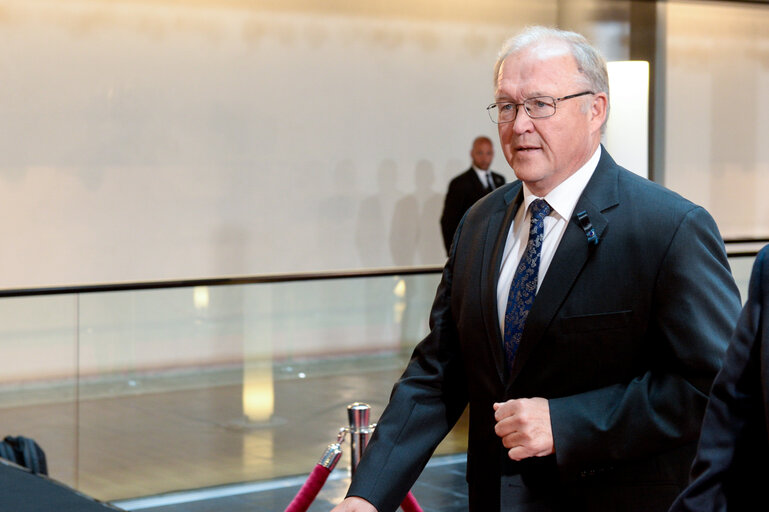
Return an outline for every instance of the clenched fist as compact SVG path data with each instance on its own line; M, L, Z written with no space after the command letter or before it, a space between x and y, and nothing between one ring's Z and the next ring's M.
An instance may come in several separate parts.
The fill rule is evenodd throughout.
M546 456L554 453L554 444L548 402L545 398L532 398L530 399L515 399L493 405L496 421L495 432L502 440L503 444L508 450L508 456L513 460L519 461L526 458Z

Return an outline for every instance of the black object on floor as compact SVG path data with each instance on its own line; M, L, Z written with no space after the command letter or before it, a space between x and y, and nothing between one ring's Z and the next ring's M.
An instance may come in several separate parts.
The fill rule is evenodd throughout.
M37 442L30 438L22 436L6 436L3 441L0 441L0 457L25 467L35 474L48 475L46 457L44 452Z
M27 469L4 460L0 460L0 511L27 512L113 512L121 510L109 504L102 503L79 493L63 484L44 476L34 474Z

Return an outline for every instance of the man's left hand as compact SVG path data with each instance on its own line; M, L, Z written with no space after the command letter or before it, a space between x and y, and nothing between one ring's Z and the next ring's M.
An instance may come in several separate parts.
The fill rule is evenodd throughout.
M554 454L554 444L548 402L545 398L533 398L529 399L516 399L494 404L495 417L496 421L495 432L502 440L504 446L509 449L508 456L513 460L517 461L534 456L539 457Z

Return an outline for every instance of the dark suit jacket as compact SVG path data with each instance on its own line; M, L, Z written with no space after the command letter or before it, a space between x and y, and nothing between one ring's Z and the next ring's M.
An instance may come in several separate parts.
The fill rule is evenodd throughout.
M459 223L465 213L474 203L487 194L487 190L480 181L474 169L470 167L467 171L457 176L450 182L445 199L441 220L441 226L445 247L448 254L454 234ZM505 184L505 179L502 175L492 172L492 177L496 189Z
M749 295L726 354L724 365L715 380L706 412L696 458L692 470L692 483L677 500L671 510L676 512L691 511L769 511L769 437L769 245L758 254L754 264L749 287Z
M496 302L496 287L506 236L522 198L520 181L509 184L482 199L467 213L456 233L431 312L429 334L416 348L411 361L397 384L356 473L349 494L366 498L382 512L395 510L436 447L469 403L470 416L467 473L471 511L485 512L499 511L501 478L517 481L518 487L505 489L504 498L518 504L505 510L550 510L643 511L666 510L685 485L709 391L740 309L738 291L730 273L722 239L708 212L670 191L619 167L603 149L599 163L574 210L587 212L600 241L590 245L575 215L570 221L530 311L512 371L506 376ZM494 430L493 403L521 397L549 398L555 455L511 462Z

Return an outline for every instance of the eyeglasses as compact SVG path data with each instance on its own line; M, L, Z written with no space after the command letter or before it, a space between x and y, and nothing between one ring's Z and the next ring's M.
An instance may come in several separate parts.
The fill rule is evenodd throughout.
M556 112L556 103L589 94L595 94L592 90L557 98L549 96L539 96L525 99L522 103L506 102L498 102L490 104L486 109L492 121L497 124L509 123L515 121L517 115L518 107L522 105L527 115L533 119L539 119L553 116Z

